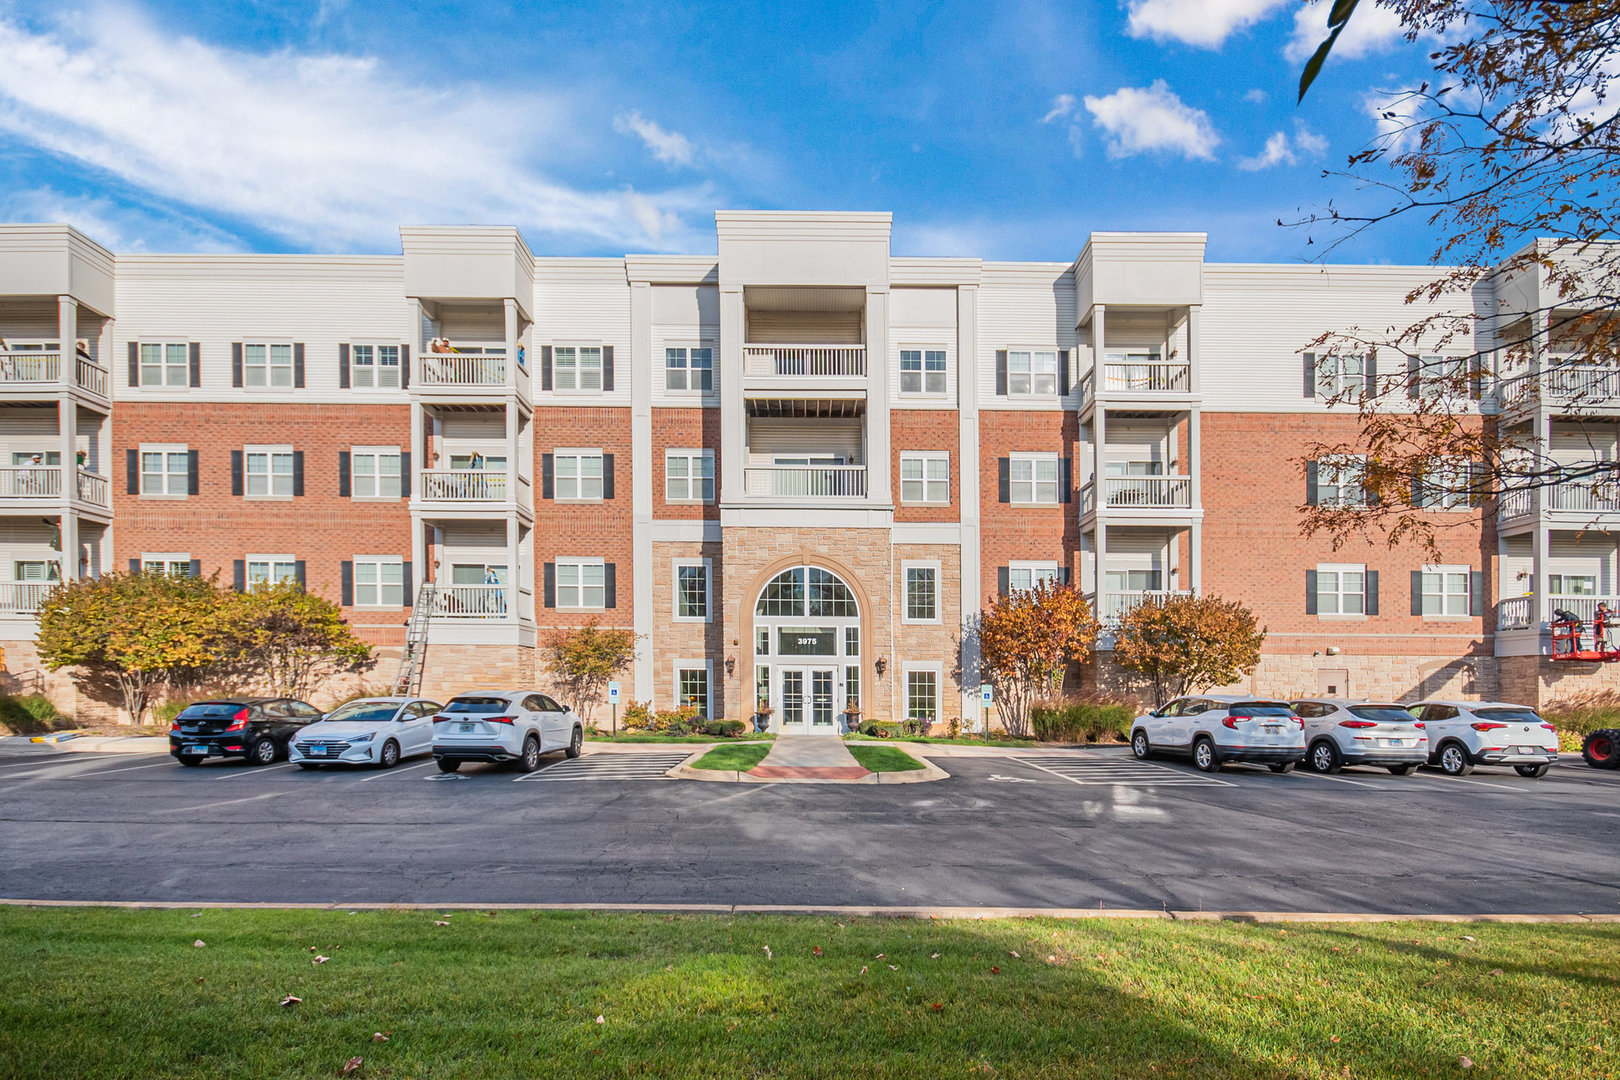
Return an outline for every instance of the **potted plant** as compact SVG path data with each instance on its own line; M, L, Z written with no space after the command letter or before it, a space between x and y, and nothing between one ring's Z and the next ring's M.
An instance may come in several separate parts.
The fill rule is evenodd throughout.
M862 712L857 705L851 704L845 707L843 714L844 720L844 730L846 734L858 731L861 721Z
M754 728L756 732L764 732L768 730L770 719L774 711L768 700L763 698L756 701L756 708L753 716Z

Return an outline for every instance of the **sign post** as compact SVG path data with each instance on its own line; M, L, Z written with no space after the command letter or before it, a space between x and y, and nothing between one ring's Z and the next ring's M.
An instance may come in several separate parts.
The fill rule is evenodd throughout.
M983 711L984 737L986 742L990 742L990 723L989 716L993 701L993 689L990 683L981 683L981 704Z
M612 737L616 739L617 729L616 719L617 715L617 707L620 697L621 688L619 682L615 680L608 683L608 699L610 704L612 717Z

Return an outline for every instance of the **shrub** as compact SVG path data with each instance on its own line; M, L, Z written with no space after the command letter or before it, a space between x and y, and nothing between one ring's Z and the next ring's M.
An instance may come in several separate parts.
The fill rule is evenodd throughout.
M0 695L0 728L5 728L15 734L28 735L43 733L57 728L64 719L51 702L42 693L16 696Z
M865 736L875 738L890 738L907 733L904 721L882 721L870 720L862 723L859 728L859 733Z
M675 710L656 712L652 729L659 733L674 736L681 736L699 733L707 722L696 706L688 706Z
M712 720L703 725L704 733L711 736L730 738L742 737L747 727L742 721L734 720Z
M1031 724L1036 738L1041 741L1074 743L1083 742L1126 741L1134 714L1128 706L1115 702L1090 702L1071 699L1047 699L1031 705Z
M621 726L627 731L645 731L653 729L656 723L656 715L650 702L641 702L632 700L627 703L620 720Z
M1600 691L1563 701L1552 703L1539 711L1543 718L1561 731L1582 736L1601 728L1620 727L1620 694L1613 691Z

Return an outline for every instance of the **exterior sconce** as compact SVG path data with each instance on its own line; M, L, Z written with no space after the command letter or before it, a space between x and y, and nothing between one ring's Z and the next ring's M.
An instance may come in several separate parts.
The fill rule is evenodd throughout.
M1327 646L1325 651L1328 656L1335 656L1339 655L1341 651L1339 647L1335 646Z
M874 666L876 673L880 678L884 675L887 667L887 659L881 656L876 659Z
M724 660L726 674L729 678L734 675L736 662L734 657L728 657Z

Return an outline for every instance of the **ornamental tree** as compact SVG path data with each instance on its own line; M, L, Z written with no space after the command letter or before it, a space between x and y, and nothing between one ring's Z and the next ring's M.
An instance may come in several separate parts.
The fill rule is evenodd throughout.
M306 698L318 684L337 674L365 670L374 664L372 647L355 636L338 606L291 581L260 585L244 593L227 594L225 617L229 657L243 681L262 686L270 695Z
M591 723L592 712L605 696L607 682L628 668L634 659L638 637L632 630L600 627L594 620L576 628L552 630L546 641L546 665L574 709L586 723Z
M1005 730L1014 737L1030 737L1029 707L1032 701L1060 690L1063 676L1068 664L1085 661L1096 641L1098 625L1087 602L1071 587L1046 580L1030 590L1013 590L980 615L978 629L982 675L996 688L996 706Z
M1152 688L1156 707L1171 698L1217 686L1227 685L1252 672L1259 662L1266 630L1257 627L1255 615L1241 603L1210 595L1169 596L1162 604L1141 604L1126 613L1115 635L1115 660L1120 666L1145 678Z

